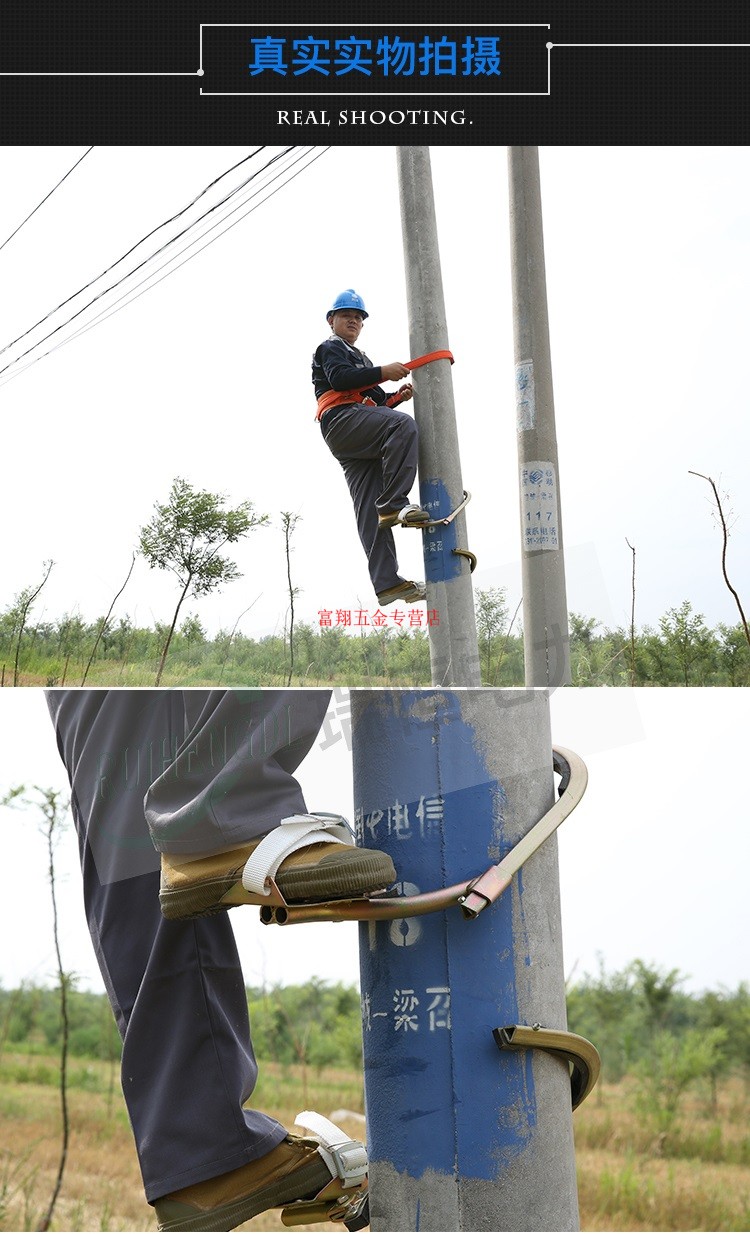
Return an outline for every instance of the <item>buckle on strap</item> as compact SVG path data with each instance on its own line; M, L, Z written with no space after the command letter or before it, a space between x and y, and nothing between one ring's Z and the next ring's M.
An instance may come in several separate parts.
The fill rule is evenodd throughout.
M345 818L335 814L321 812L316 814L294 815L281 820L280 825L263 838L248 859L243 870L242 884L246 891L263 896L271 895L266 880L273 878L284 859L297 850L315 843L324 842L344 844L352 844L353 834Z
M320 1142L318 1150L331 1172L332 1178L339 1178L346 1188L358 1187L367 1179L368 1167L367 1151L362 1143L350 1139L342 1129L323 1116L313 1111L302 1111L295 1120L295 1125L310 1130Z

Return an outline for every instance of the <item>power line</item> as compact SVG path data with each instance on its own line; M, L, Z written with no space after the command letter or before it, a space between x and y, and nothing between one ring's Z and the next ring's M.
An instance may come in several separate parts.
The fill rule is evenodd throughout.
M160 278L146 286L136 295L132 295L132 292L136 291L138 287L142 287L144 282L148 282L154 276L150 273L143 281L134 288L129 289L112 305L108 309L104 309L92 320L82 325L67 337L61 340L45 352L35 357L15 373L5 379L4 381L0 382L0 386L7 384L15 378L27 370L44 357L49 355L64 346L69 342L80 337L96 325L101 323L131 303L166 279L169 275L174 273L189 261L191 260L221 236L231 229L239 222L256 209L262 204L276 194L282 188L289 183L315 162L319 158L330 150L332 147L326 147L318 151L314 157L301 168L292 175L287 177L284 181L259 201L241 214L234 222L225 227L215 236L204 244L195 252L184 258L177 266L163 274ZM0 370L0 375L19 362L24 356L29 354L45 340L41 340L35 344L24 353L8 364L4 369ZM130 275L128 275L101 293L101 296L96 297L86 307L88 307L108 292L112 290L126 280ZM75 319L79 314L75 314L57 329L61 329ZM259 175L265 170L276 160L269 160L269 162L255 175ZM167 246L165 245L153 255L149 260L156 258ZM168 259L165 265L170 265L180 254L178 254ZM225 204L235 193L227 195L219 205ZM307 157L308 152L303 153L295 162L299 162L303 158ZM198 222L202 221L207 216L205 214L191 226L197 226ZM283 154L288 154L290 150L296 149L290 146ZM236 211L241 209L241 206L237 206L231 213L236 213ZM209 231L220 225L220 223L216 223ZM130 274L135 273L141 266L134 269ZM248 180L240 188L247 186ZM182 252L188 251L183 248ZM193 245L188 245L187 248L191 247ZM276 159L284 156L280 155ZM184 231L180 235L186 234ZM197 243L197 240L191 243ZM141 263L142 266L147 263ZM48 338L53 335L49 334ZM160 269L164 269L163 265ZM292 166L296 165L293 162ZM81 312L85 311L85 307L82 311Z
M150 290L179 269L189 261L195 257L217 239L224 234L250 213L251 213L287 184L304 170L304 167L292 175L283 180L281 184L275 189L264 197L253 206L243 212L237 220L225 227L215 236L204 244L195 252L186 257L176 266L154 281L150 281L159 270L163 270L167 266L171 265L180 255L199 242L200 237L192 241L178 253L168 259L157 271L149 272L141 282L123 292L123 295L111 305L104 309L91 320L80 327L45 354L47 355L56 350L70 341L81 336L96 325L106 320ZM225 218L213 224L203 235L207 235L218 227L228 218L242 208L247 203L243 202L233 208ZM291 165L293 167L304 158L308 156L308 151L303 151ZM305 166L309 166L329 148L324 148ZM250 196L250 200L269 186L265 185ZM282 172L273 179L277 179L285 173ZM269 163L261 170L267 170ZM159 254L157 253L153 255L154 260ZM116 284L108 290L114 290ZM138 292L137 296L132 293ZM272 179L269 183L274 183ZM158 251L163 253L163 249ZM144 286L145 282L149 286ZM138 288L143 288L139 292ZM41 356L36 358L41 360ZM290 170L287 167L285 171ZM225 202L220 204L226 204L226 198ZM30 363L35 363L35 360Z
M95 147L91 145L62 178L38 204L30 213L6 239L0 246L0 252L4 248L31 218L52 195L83 160Z
M222 206L274 163L287 155L295 147L289 147L276 155L239 185L232 189L220 202L216 203L185 228L173 236L160 247L111 285L95 295L83 306L14 359L0 369L0 376L74 320L100 299L125 281L176 242L211 214ZM159 225L139 241L125 254L99 275L64 301L44 317L10 343L0 350L1 354L32 332L38 326L42 324L77 296L97 282L147 239L168 223L179 217L206 193L206 189L186 207L171 219Z
M65 299L17 337L0 349L0 355L4 353L76 298L91 287L134 252L138 247L162 229L178 219L196 204L212 188L244 163L249 161L267 147L259 145L250 155L246 156L213 180L186 205L173 216L165 220L143 236L123 254L91 280ZM294 147L287 147L288 151Z
M58 345L44 355L50 354L66 343L80 337L90 329L108 319L116 313L133 302L146 292L157 286L168 277L174 273L234 227L248 215L253 212L309 167L323 155L329 151L332 147L326 147L319 150L315 157L292 175L288 176L285 180L253 206L246 210L232 223L225 227L193 253L186 257L177 265L147 286L142 286L154 277L151 273L135 287L129 289L107 309L102 310L94 319L76 330ZM163 269L177 259L180 254L176 254L158 269ZM225 217L228 218L242 208L239 204ZM290 165L293 166L307 156L307 151ZM199 241L194 240L180 252L184 252ZM208 234L217 227L221 225L219 221L203 235ZM140 287L144 288L136 295L131 294Z
M87 309L130 278L139 270L146 266L168 248L188 233L202 222L211 214L222 207L234 196L259 176L278 160L288 156L289 152L296 147L289 147L279 154L276 155L239 185L234 187L228 194L180 232L173 236L163 245L152 253L141 262L130 270L114 283L104 289L98 293L89 301L64 321L62 322L42 338L38 340L27 349L14 359L8 362L0 371L0 376L38 348L45 342L67 326L78 317L85 313ZM100 276L90 282L87 286L91 286L102 278L108 271L104 271ZM76 297L71 296L59 306L57 310L53 310L53 313ZM153 229L148 235L151 236L166 224L162 224L157 228ZM129 250L130 254L144 241L140 241ZM204 190L190 205L201 198L207 190ZM180 217L185 212L183 208L174 218ZM122 259L118 259L109 269L113 269ZM241 163L237 163L230 171L236 169ZM224 178L222 176L212 183L218 183L218 179ZM53 315L51 312L44 320ZM44 355L57 348L52 348ZM23 371L30 366L26 365ZM69 337L75 337L75 333ZM241 160L242 163L248 160ZM147 240L148 236L143 238ZM26 337L23 334L21 338ZM25 334L31 333L26 331ZM36 359L43 358L41 356Z

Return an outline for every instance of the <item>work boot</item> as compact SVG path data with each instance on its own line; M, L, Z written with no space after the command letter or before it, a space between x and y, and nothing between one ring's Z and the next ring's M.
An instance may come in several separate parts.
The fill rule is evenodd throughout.
M378 601L381 606L385 606L400 600L405 603L413 603L426 600L426 585L420 582L410 581L405 581L377 594Z
M359 899L383 890L396 881L396 872L390 857L383 852L347 844L318 841L297 849L283 860L272 877L287 903L310 903L341 899ZM242 880L246 864L264 837L259 837L241 847L216 855L190 859L178 855L162 853L160 899L162 914L170 920L183 920L210 915L231 907L221 899Z
M318 1151L318 1141L290 1135L268 1154L232 1171L176 1191L155 1201L154 1206L159 1230L174 1231L229 1231L268 1209L316 1196L331 1180L331 1173Z
M398 511L390 511L379 515L379 528L389 527L399 524L409 527L418 527L430 521L430 513L416 504L409 504Z

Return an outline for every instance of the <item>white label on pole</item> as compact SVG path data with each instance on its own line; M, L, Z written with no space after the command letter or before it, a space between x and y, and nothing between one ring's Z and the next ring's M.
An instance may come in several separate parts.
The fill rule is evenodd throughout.
M524 551L555 550L560 548L557 485L554 465L550 462L530 461L521 466L520 477L521 509Z
M534 429L536 421L535 390L533 366L532 359L520 362L516 366L516 397L517 431L522 432Z

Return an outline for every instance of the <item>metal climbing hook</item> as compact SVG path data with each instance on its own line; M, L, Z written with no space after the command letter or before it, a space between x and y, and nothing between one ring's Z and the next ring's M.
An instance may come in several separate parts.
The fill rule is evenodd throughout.
M514 876L524 863L554 832L580 801L586 788L589 773L579 755L561 747L554 747L553 752L553 767L561 777L558 800L499 863L474 879L430 892L400 897L374 896L368 899L346 900L307 904L286 904L273 879L268 879L269 891L260 913L262 924L292 924L319 920L336 921L354 920L359 921L392 920L421 915L459 905L466 919L474 919L509 887ZM245 898L243 902L258 903L257 899Z
M585 1038L567 1031L542 1028L539 1024L531 1026L516 1024L493 1029L493 1038L501 1051L517 1051L529 1048L539 1049L558 1057L570 1064L570 1073L572 1109L576 1109L590 1093L598 1079L601 1063L600 1056L595 1046Z

